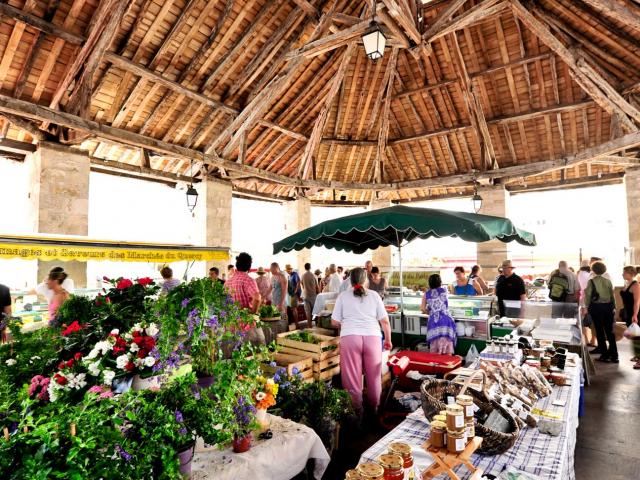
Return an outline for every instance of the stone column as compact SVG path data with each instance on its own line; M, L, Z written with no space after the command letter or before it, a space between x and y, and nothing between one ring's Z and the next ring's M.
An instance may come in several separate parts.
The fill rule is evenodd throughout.
M292 235L311 226L311 204L309 199L305 197L299 197L298 199L284 203L284 212L285 216L284 233L285 237ZM310 260L310 249L302 249L304 250L290 252L289 254L293 268L298 270L299 273L304 272L304 264ZM284 264L280 266L284 269Z
M33 153L28 155L25 160L29 173L30 192L29 197L31 217L35 233L58 235L69 235L88 236L88 205L90 161L86 153L53 144L44 143ZM63 266L65 270L74 281L76 287L87 287L87 266L85 262L38 261L38 282L45 278L52 266Z
M380 247L372 251L372 261L374 266L378 266L381 271L390 271L392 266L392 247ZM389 207L391 206L391 202L386 199L379 199L373 198L369 205L369 210L376 210Z
M477 262L485 272L484 278L492 278L496 272L497 266L504 260L509 258L509 253L508 244L497 240L477 244ZM478 213L495 216L504 217L508 217L508 209L507 211L509 192L502 186L491 187L479 189L479 194L483 197L482 207Z
M627 200L628 229L629 233L629 253L627 261L632 265L636 265L640 264L640 223L637 218L640 218L640 168L635 169L628 169L625 174L624 180L625 184Z
M230 182L214 180L207 180L194 186L199 194L196 208L194 213L200 227L200 243L205 246L226 248L231 249L232 239L232 186ZM227 265L234 262L230 257L228 261L207 262L205 274L208 274L208 269L216 265L220 270L220 275L225 274Z

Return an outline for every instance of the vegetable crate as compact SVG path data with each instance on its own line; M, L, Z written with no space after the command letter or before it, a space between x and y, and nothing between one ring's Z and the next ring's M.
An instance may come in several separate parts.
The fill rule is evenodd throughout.
M294 331L279 334L277 340L281 353L303 356L310 356L313 360L313 375L316 380L327 380L340 373L340 364L339 337L332 337L311 331L303 331L304 333L311 334L318 343L306 342L289 338L299 336L301 332Z
M263 371L268 374L273 375L278 368L284 368L288 375L293 375L293 369L296 368L304 381L311 381L313 378L313 368L312 370L313 361L311 357L307 356L306 357L284 353L276 353L272 356L272 360L277 364L275 368L268 364L263 364L262 367Z

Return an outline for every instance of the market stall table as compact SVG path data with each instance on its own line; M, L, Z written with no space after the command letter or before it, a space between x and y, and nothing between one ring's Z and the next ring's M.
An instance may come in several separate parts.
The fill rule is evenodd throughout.
M273 436L270 440L253 440L251 449L247 452L239 454L233 453L231 448L220 450L212 446L205 446L200 439L196 446L196 450L192 463L192 479L229 480L255 480L268 478L272 480L289 480L304 470L309 459L314 459L313 477L320 480L329 463L330 457L320 438L311 428L280 417L267 414Z
M537 428L524 428L514 446L504 454L492 456L472 455L472 463L486 473L498 475L509 466L518 470L533 474L543 480L575 480L574 457L577 433L582 374L582 366L578 361L576 366L565 368L571 384L563 387L554 387L551 395L538 401L534 408L544 411L562 415L562 431L559 436L553 437L539 432ZM388 445L393 442L403 442L418 448L429 437L429 424L420 408L410 415L397 427L361 455L360 462L375 461L379 455L387 452ZM455 472L463 478L468 478L467 471L458 468ZM551 405L557 400L566 402L564 407ZM422 468L429 466L423 463Z

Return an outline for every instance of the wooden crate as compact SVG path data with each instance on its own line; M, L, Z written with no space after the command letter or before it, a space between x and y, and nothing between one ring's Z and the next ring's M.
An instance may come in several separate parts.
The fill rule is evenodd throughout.
M272 360L276 362L276 366L274 367L268 364L263 364L262 367L263 371L267 374L273 375L278 368L285 368L288 375L293 375L293 369L297 368L303 379L306 380L313 379L313 368L312 370L313 361L311 357L307 356L307 357L279 352L272 355Z
M334 337L339 336L338 330L336 329L331 329L316 327L312 327L314 328L307 328L302 330L302 331L311 333L315 335L320 335Z
M339 362L337 365L333 366L321 371L317 372L313 371L313 376L315 380L323 381L324 380L330 380L334 376L340 374L340 367Z
M316 380L329 380L334 376L340 373L340 354L338 353L331 357L319 361L313 360L313 375Z
M283 353L301 356L310 356L314 361L319 361L339 355L339 337L331 337L319 334L314 334L321 342L316 344L287 339L287 337L297 332L285 332L277 335L276 343L280 346L279 351ZM327 350L328 347L336 347L330 350Z

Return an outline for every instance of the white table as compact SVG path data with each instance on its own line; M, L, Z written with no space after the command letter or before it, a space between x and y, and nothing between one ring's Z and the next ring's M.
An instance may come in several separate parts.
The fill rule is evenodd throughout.
M326 301L333 301L338 298L339 292L328 292L326 293L321 293L317 295L312 314L314 317L320 315L320 313L325 311Z
M196 445L196 449L192 464L192 479L225 480L289 480L304 470L309 459L315 459L315 466L313 474L316 479L321 479L330 461L330 457L320 438L311 428L286 419L268 414L273 438L266 440L253 440L250 451L240 454L233 453L231 448L223 450L204 445L201 439Z
M534 475L541 480L575 480L574 461L574 454L577 436L578 418L582 373L582 364L578 361L576 366L566 368L566 372L571 380L571 386L554 387L551 395L538 401L535 407L555 413L563 413L561 435L554 437L541 433L535 428L523 427L518 439L513 447L502 455L485 456L474 454L471 458L473 464L484 471L497 476L509 466ZM400 441L413 446L418 453L419 447L428 437L430 426L420 408L410 415L397 427L361 455L360 463L375 460L381 453L386 453L389 443ZM416 460L416 465L423 468L427 467L434 461L420 452L422 465ZM566 400L565 408L551 405L554 400ZM468 478L467 471L463 468L454 470L463 478Z

